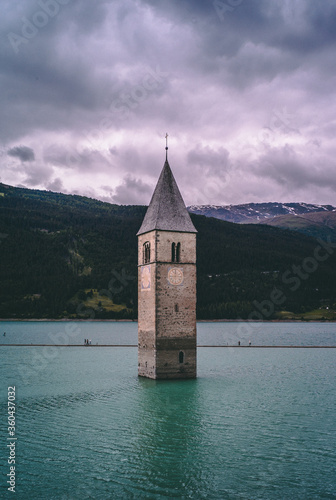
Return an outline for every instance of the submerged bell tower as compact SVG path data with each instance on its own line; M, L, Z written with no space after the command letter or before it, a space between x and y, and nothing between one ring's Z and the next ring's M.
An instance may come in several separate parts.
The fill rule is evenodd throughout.
M166 142L166 159L157 184L138 235L138 375L154 379L196 378L196 231L185 205L169 165L167 155L168 146Z

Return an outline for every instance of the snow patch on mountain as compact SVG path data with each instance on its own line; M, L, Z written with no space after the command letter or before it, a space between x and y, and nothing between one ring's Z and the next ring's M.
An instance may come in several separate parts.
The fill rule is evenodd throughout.
M192 205L188 207L189 212L237 223L256 223L262 220L279 216L280 215L292 215L297 216L308 213L312 213L324 211L336 211L336 208L330 205L319 205L300 202L301 203L290 203L269 202L265 203L255 203L236 205L226 205L222 206L218 205Z

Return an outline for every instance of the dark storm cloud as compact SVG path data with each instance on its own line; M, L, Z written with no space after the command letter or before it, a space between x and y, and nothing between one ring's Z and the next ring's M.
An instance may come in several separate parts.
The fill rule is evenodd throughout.
M143 204L148 203L148 198L153 190L153 186L150 186L144 183L141 179L137 179L129 175L127 175L119 186L116 187L114 194L112 194L111 199L112 203L124 204L128 204L130 199L132 199L134 204Z
M188 163L194 170L197 165L201 169L204 175L215 175L221 177L227 173L229 166L229 152L225 148L221 148L217 151L213 149L208 146L204 147L197 145L196 147L188 152L187 159Z
M7 152L8 155L13 157L18 158L23 162L29 162L35 160L34 150L26 146L17 146L12 148Z
M115 126L125 122L124 115L118 112L120 107L125 106L127 111L133 114L140 110L138 105L142 100L141 90L136 97L140 100L121 95L137 91L137 87L144 84L152 87L148 93L154 95L160 82L160 76L151 82L148 81L148 70L155 74L158 59L154 56L152 61L143 55L151 50L152 42L151 34L146 32L141 22L141 8L137 9L132 1L111 3L104 1L93 2L72 0L69 4L60 8L58 15L53 18L30 39L20 46L16 55L10 43L4 44L0 54L3 70L0 74L0 81L6 92L3 96L3 111L6 124L2 129L3 137L11 137L41 128L51 130L77 130L83 134L102 129L101 122L107 118ZM15 33L20 33L23 25L21 15L25 13L25 18L32 22L34 15L39 9L35 3L30 2L30 7L14 13L7 2L7 9L11 15L10 27L3 28L3 37L15 29Z
M24 152L10 157L32 163L32 170L14 170L18 164L7 165L4 155L0 157L2 178L12 182L86 193L103 197L110 192L118 203L148 202L151 190L162 167L163 138L167 129L172 137L169 153L181 187L190 203L215 201L246 202L264 198L259 182L267 183L267 196L276 199L285 194L284 186L300 189L301 196L318 196L321 202L330 202L336 188L333 182L326 183L335 166L334 121L336 101L334 84L336 37L336 2L329 0L318 2L311 0L170 0L95 0L18 0L3 0L0 57L1 118L0 123L1 150L12 151L21 143L30 145L34 155L31 160L24 160ZM282 115L288 113L280 124L273 117ZM313 155L307 144L318 144ZM101 186L110 186L110 190L100 192Z
M0 82L6 92L3 96L4 112L8 112L8 126L3 131L5 136L10 134L42 127L52 130L79 126L79 122L87 121L91 111L95 111L104 98L107 90L118 81L118 77L113 78L113 64L111 65L112 75L103 72L104 60L109 54L90 53L90 37L95 30L99 31L105 18L105 2L79 2L72 0L68 5L60 6L57 16L49 18L47 25L38 29L32 38L25 38L26 42L18 46L18 54L14 50L7 36L12 32L22 35L22 31L28 23L33 24L34 14L42 10L37 2L28 2L23 10L21 3L17 9L10 1L6 3L10 18L9 27L2 27L2 35L7 38L7 43L3 44L0 54L1 59ZM13 118L13 106L16 114ZM95 68L91 70L94 62ZM22 116L22 120L17 119Z
M25 168L24 171L25 176L23 180L26 185L30 187L33 187L41 185L46 185L50 180L53 175L53 169L45 165L30 165Z
M265 154L261 156L253 167L253 172L261 178L267 177L282 185L292 188L301 188L307 186L330 187L336 189L336 178L333 170L323 163L317 164L315 158L309 158L297 153L291 146L285 146L284 148L272 149Z
M47 189L51 191L58 192L65 192L63 184L61 179L59 178L55 178L54 180L47 185Z
M96 172L99 171L110 170L113 166L113 157L109 151L104 152L84 147L79 148L74 145L73 146L65 147L59 144L53 144L46 147L43 152L43 159L46 164L67 169L72 169L83 173L86 171L91 171L93 168Z

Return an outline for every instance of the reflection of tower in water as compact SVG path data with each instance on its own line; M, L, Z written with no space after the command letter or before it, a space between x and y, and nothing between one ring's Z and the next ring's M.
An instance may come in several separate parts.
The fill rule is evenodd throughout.
M134 431L136 450L133 450L133 455L136 461L135 470L140 477L143 484L143 491L150 495L157 495L164 494L169 498L175 498L174 494L183 492L183 497L202 498L196 494L200 491L200 478L203 474L201 463L195 462L195 456L202 456L202 424L199 408L200 403L199 384L198 380L159 382L143 379L138 380L144 390L138 393L142 396L137 405L138 411L137 427Z

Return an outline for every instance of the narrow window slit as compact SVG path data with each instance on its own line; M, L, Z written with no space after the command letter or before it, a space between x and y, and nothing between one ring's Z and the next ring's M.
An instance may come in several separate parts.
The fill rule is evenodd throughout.
M172 243L172 253L171 258L172 262L175 262L176 256L176 247L175 243Z
M176 262L180 262L180 252L181 246L180 241L178 244L177 242L176 249Z

